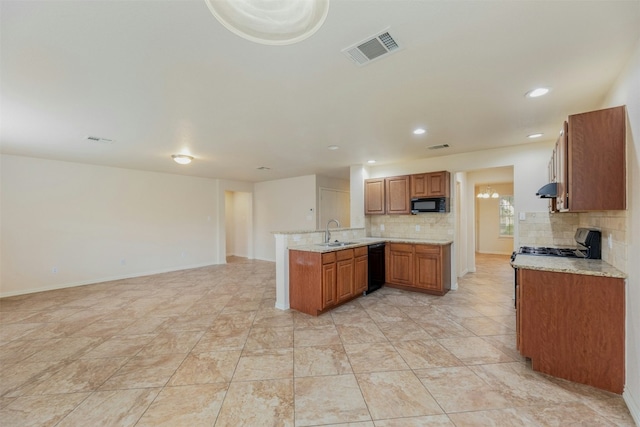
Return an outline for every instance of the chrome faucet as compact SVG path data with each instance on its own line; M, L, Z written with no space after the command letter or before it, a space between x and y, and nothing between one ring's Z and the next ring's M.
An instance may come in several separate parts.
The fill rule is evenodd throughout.
M329 243L331 238L331 234L329 230L329 225L331 222L335 222L338 228L340 227L340 224L338 220L336 219L330 219L327 223L326 227L325 236L325 243Z

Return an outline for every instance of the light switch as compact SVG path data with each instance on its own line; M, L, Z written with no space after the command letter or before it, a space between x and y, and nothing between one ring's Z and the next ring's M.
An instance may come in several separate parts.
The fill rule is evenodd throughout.
M526 220L526 213L524 212L519 212L519 220L522 221Z
M383 231L385 230L385 228L384 224L381 224L380 226L380 230Z

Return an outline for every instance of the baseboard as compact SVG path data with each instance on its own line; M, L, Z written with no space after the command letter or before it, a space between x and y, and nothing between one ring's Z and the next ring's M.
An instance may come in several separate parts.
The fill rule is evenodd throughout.
M513 253L511 252L501 252L483 251L478 251L476 252L480 254L493 255L510 255Z
M275 307L276 308L282 310L289 310L290 308L290 306L282 304L280 304L276 302Z
M632 395L627 391L623 391L623 398L625 402L636 425L640 426L640 407L638 401L634 399Z
M22 291L17 291L5 293L0 293L0 298L10 297L15 296L48 291L95 284L112 281L146 276L171 272L185 270L210 266L219 264L209 263L204 263L200 264L195 264L177 267L143 272L124 275L111 276L100 278L54 285Z

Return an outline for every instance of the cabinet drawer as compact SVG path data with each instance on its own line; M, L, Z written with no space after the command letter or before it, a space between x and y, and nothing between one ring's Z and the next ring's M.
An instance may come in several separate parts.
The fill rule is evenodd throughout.
M326 253L323 253L322 256L322 264L326 264L335 262L336 260L336 252L330 252Z
M354 250L352 249L346 249L335 252L337 261L347 260L355 258L354 257Z
M417 253L421 253L436 254L440 253L440 246L434 245L424 245L419 244L415 245L415 252Z
M361 246L363 247L358 247L353 249L354 251L354 256L357 257L363 256L368 254L368 247L366 246Z
M389 250L397 252L413 252L414 245L410 244L396 243L393 243L389 244Z

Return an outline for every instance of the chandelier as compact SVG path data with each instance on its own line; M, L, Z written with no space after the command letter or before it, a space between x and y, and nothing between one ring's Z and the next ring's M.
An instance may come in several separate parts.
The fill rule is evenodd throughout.
M484 192L480 192L477 194L477 198L483 199L494 198L499 198L499 196L498 192L492 190L490 186L487 186L485 191Z

